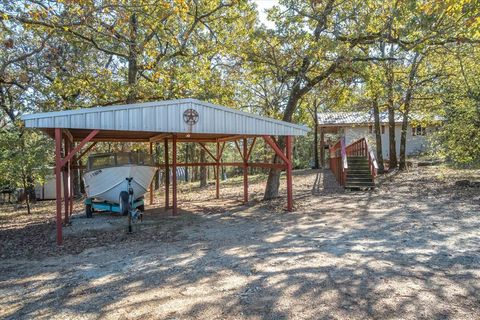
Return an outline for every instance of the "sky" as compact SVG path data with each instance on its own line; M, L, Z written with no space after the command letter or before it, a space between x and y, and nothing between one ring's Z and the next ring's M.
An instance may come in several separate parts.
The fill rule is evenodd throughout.
M257 8L259 12L259 16L261 21L268 26L271 27L273 26L273 23L268 21L266 17L265 9L271 8L273 6L277 4L278 4L278 0L253 0L253 2L257 4Z

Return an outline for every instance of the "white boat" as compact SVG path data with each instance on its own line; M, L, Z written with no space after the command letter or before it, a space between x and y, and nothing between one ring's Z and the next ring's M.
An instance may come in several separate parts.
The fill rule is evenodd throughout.
M147 191L157 169L154 163L152 156L144 153L130 152L132 153L110 153L94 154L88 157L87 169L83 176L87 197L94 199L118 204L120 201L120 193L123 191L129 192L129 180L131 177L130 186L133 191L133 199L141 198Z

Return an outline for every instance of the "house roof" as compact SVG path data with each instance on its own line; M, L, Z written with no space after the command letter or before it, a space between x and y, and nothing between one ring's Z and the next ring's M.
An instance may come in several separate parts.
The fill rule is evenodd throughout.
M318 121L320 125L345 125L366 124L370 124L374 122L373 112L324 112L322 113L318 113ZM388 112L383 112L379 114L380 122L383 123L388 123ZM395 115L395 123L402 123L403 119L403 115L397 112ZM409 116L410 120L416 120L420 121L422 118L422 116L415 114ZM434 121L440 121L443 120L439 117L435 117Z
M233 135L284 135L301 136L306 134L310 129L304 126L256 115L194 99L181 99L175 100L161 101L72 110L31 114L22 117L26 127L33 128L39 128L51 135L54 128L70 129L75 138L81 138L87 135L90 130L100 129L99 138L103 134L105 139L123 136L135 139L144 139L160 133L196 134L207 137L219 137ZM191 108L196 114L196 123L189 125L185 120L185 112Z

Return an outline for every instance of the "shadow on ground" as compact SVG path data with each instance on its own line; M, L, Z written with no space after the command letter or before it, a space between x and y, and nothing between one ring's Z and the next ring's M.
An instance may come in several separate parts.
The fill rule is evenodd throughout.
M297 173L295 180L296 213L285 213L269 209L283 206L283 199L276 202L260 202L248 207L239 206L235 197L218 205L213 201L201 209L184 208L181 216L158 215L145 222L135 241L115 242L74 255L63 255L36 261L10 260L2 263L0 279L0 315L11 319L40 317L57 318L223 318L285 319L290 318L340 319L351 318L475 318L480 312L480 250L480 223L477 204L441 185L427 190L415 187L419 177L406 175L400 181L385 182L385 189L363 192L345 192L334 185L331 174L320 170ZM394 187L396 192L384 191Z

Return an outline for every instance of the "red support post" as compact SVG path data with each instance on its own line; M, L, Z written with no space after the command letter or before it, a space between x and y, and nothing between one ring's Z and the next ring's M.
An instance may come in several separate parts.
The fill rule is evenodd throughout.
M150 195L149 204L152 205L153 205L153 198L154 194L153 187L154 186L153 179L150 184ZM149 144L149 150L151 156L153 153L153 144L151 141Z
M294 211L293 210L293 202L292 173L292 163L293 159L292 154L292 136L286 136L286 156L288 160L287 167L287 173L286 171L287 177L287 210L290 212Z
M168 138L164 138L164 155L165 171L164 169L165 177L165 210L168 210L169 206L169 197L170 181L169 164L168 145Z
M55 164L56 186L56 213L57 245L62 245L62 209L61 188L61 181L62 177L61 155L62 131L60 128L55 128Z
M173 213L171 214L176 215L177 213L177 158L177 137L174 133L172 141L173 145L172 156L172 172L173 188L172 193L173 191Z
M221 159L220 150L220 144L218 140L217 139L216 146L216 199L219 199L219 194L220 172L220 157Z
M74 185L72 177L72 162L74 165L76 161L76 157L73 157L71 161L69 162L68 171L69 191L69 216L71 217L73 213L73 205ZM74 146L73 142L72 144L71 142L70 148L72 149Z
M64 222L63 220L64 225L68 225L69 221L69 195L68 174L68 166L69 162L67 162L63 168L62 173L63 180L64 204ZM69 141L65 135L64 140L64 156L68 155L69 151Z
M244 186L244 192L243 201L245 205L248 201L248 159L247 157L248 153L247 144L247 140L245 137L243 140L243 166Z

